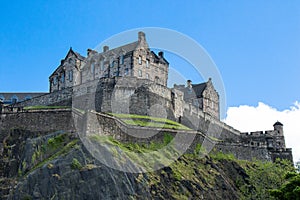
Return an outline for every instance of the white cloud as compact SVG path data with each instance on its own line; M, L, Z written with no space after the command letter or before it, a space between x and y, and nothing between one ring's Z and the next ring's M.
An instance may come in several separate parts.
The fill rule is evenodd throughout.
M300 103L296 101L293 106L286 110L280 111L265 104L261 102L258 103L258 106L255 107L246 105L242 105L238 107L229 107L227 111L227 117L223 121L229 125L243 132L248 132L266 130L273 130L273 125L276 121L280 121L284 126L284 132L286 143L286 148L292 148L293 152L294 161L300 161Z

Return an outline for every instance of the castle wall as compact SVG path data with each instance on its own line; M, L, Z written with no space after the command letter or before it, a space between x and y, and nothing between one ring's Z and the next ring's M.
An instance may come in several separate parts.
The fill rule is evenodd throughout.
M53 105L70 106L71 104L71 100L73 88L66 88L66 89L50 93L37 97L15 104L16 107L18 107L35 106L40 105Z
M200 144L203 151L208 153L214 150L228 154L233 154L237 159L244 160L251 160L274 161L278 158L292 160L291 148L284 151L273 151L267 148L251 146L245 145L236 141L232 142L217 140L209 135L206 135L198 131L183 131L168 129L163 129L147 127L142 127L126 125L124 122L111 116L100 113L90 113L86 121L91 122L88 126L87 135L91 135L94 134L111 136L121 142L126 142L144 144L149 144L152 142L163 142L165 134L168 134L174 137L180 142L176 145L187 146L186 153L194 153L196 147ZM188 138L186 134L189 134Z
M10 113L1 115L0 122L0 131L3 130L19 129L31 131L36 132L50 132L60 130L68 131L73 132L74 130L72 114L72 110L41 110L37 111L24 112L14 113Z

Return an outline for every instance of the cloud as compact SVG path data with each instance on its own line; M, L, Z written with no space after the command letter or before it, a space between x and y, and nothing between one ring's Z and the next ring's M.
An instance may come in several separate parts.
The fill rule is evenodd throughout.
M286 148L292 148L294 161L300 161L300 104L297 100L290 108L282 111L278 111L278 110L272 107L261 102L258 103L258 106L254 107L255 106L242 105L238 107L229 107L227 111L227 117L223 121L229 125L243 132L248 132L266 130L273 130L273 125L276 121L280 121L284 126L284 132L286 143Z

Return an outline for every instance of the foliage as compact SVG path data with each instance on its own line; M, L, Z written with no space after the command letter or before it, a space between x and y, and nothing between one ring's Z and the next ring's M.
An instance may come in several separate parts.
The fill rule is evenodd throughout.
M131 114L122 114L110 113L110 115L114 116L121 119L121 120L127 124L136 126L149 127L163 128L167 129L184 130L191 130L191 129L181 124L171 120L163 118L159 118L155 117L141 115Z
M221 152L217 151L213 152L209 155L214 159L217 160L237 160L233 154L225 154Z
M82 169L82 166L80 162L75 158L74 157L71 164L71 168L74 169L78 169L78 170Z
M270 190L279 188L284 182L285 177L286 173L294 171L293 165L289 161L285 160L281 160L277 159L274 163L270 162L254 161L250 162L248 161L238 161L245 169L249 177L248 179L248 183L240 187L242 193L245 199L275 199L270 194Z
M285 183L278 189L274 189L270 191L271 196L275 197L276 199L285 200L300 200L300 174L298 173L294 173L290 172L286 174L285 179Z
M39 105L35 106L29 106L22 108L25 110L36 110L51 109L66 109L71 107L67 106L48 106Z

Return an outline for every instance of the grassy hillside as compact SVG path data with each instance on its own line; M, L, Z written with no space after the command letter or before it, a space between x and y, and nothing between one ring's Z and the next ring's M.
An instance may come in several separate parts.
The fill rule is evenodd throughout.
M56 133L43 136L36 134L29 138L30 133L19 130L11 132L6 138L1 165L0 193L2 197L7 197L8 188L13 188L10 195L12 199L100 199L220 199L275 199L271 193L279 199L283 197L288 186L290 176L288 174L295 173L291 163L279 160L275 163L256 161L243 161L235 159L233 155L213 152L205 156L201 154L201 147L200 143L194 153L184 155L170 165L156 171L145 173L127 173L112 169L92 157L80 140L68 133ZM93 141L104 145L108 144L128 152L138 152L142 153L155 152L171 142L172 137L166 135L162 143L152 143L148 145L142 145L130 143L121 143L111 137L94 137ZM158 152L153 158L131 157L134 159L146 161L145 165L165 160ZM14 145L18 147L18 151L12 151ZM111 149L114 153L119 152ZM297 186L294 180L293 184ZM296 187L295 194L298 191Z

